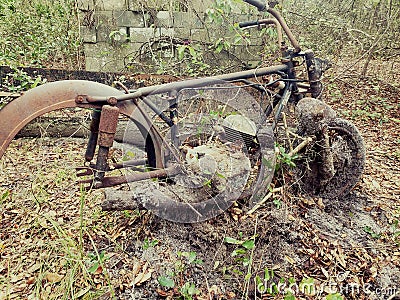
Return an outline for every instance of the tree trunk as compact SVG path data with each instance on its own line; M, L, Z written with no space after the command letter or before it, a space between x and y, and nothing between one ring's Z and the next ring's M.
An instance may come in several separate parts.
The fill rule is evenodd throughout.
M89 122L80 117L71 117L67 118L63 117L40 117L40 118L30 123L21 130L17 135L17 137L65 137L88 138L90 133L89 128ZM118 124L117 131L115 138L115 141L128 143L136 146L143 147L144 145L144 140L138 128L126 120L120 120ZM129 135L125 135L125 131L128 125L129 123Z

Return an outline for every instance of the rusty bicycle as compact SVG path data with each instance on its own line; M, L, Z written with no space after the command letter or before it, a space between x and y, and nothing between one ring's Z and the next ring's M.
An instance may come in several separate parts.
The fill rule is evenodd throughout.
M192 79L130 90L120 82L116 88L90 81L70 80L48 83L30 90L0 109L0 157L4 155L8 146L20 130L32 120L44 114L62 109L76 109L90 112L90 133L84 156L84 164L77 168L77 177L87 176L78 182L88 189L100 189L123 185L132 199L161 217L172 221L189 223L202 221L213 217L225 211L238 199L246 199L249 207L253 206L265 197L274 174L276 161L275 142L275 132L282 119L283 111L289 106L294 107L298 126L292 135L299 138L293 153L299 154L297 165L300 184L306 192L314 196L328 197L346 195L358 181L363 171L365 160L365 149L362 137L356 127L348 121L337 117L333 109L318 99L322 91L321 76L330 63L316 57L312 50L302 51L298 42L279 13L261 0L244 0L274 17L240 24L241 28L276 26L282 56L280 64L210 77ZM123 143L119 144L120 156L113 156L117 129L120 123L124 123ZM292 46L285 46L283 32Z

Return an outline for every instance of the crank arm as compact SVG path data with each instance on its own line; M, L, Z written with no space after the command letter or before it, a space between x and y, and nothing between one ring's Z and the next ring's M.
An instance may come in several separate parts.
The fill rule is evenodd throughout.
M177 165L173 165L173 166L163 169L156 170L147 172L132 174L124 176L113 176L105 177L100 181L94 179L90 179L82 180L78 181L78 184L89 184L84 188L88 190L94 188L93 189L110 187L126 183L140 181L155 178L162 178L176 175L182 173L181 168Z

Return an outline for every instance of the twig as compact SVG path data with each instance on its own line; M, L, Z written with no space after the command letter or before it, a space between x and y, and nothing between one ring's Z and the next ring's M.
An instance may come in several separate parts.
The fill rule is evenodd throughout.
M259 202L251 209L245 214L247 214L249 215L253 213L263 205L273 194L278 192L282 192L282 187L278 187L280 188L271 189L273 190L270 192Z
M296 154L302 149L310 143L313 139L310 137L308 137L300 143L295 149L291 150L288 154L290 156L294 156L292 155Z

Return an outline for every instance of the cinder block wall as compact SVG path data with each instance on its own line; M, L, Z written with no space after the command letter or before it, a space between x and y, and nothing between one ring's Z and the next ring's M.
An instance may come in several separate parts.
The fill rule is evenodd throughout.
M260 55L256 53L261 49L261 41L252 40L251 45L233 45L226 51L216 54L209 46L214 44L216 40L227 35L232 35L227 26L217 26L207 20L206 10L213 7L213 0L90 0L80 0L78 4L81 12L81 33L83 37L86 66L86 70L91 71L147 73L162 73L165 68L171 68L169 64L176 63L177 52L176 47L183 44L193 45L201 44L204 50L203 61L210 65L218 64L232 66L232 70L243 68L243 63L254 67L260 60ZM246 20L257 20L257 11L244 4L233 9L230 19L231 24ZM176 67L177 74L184 65L178 63Z

